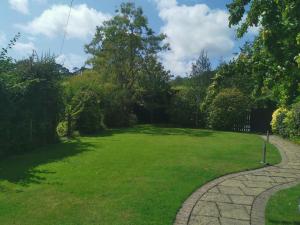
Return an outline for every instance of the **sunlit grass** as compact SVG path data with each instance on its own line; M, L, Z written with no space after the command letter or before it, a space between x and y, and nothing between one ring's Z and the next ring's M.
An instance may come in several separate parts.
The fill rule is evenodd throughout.
M183 202L193 191L206 182L224 174L252 168L260 167L262 140L257 135L226 132L217 132L206 130L171 128L162 128L151 126L141 126L129 129L110 130L98 136L85 137L40 149L29 154L13 157L0 161L0 224L11 225L134 225L143 225L147 224L160 225L172 224L177 211ZM268 160L272 163L279 162L280 156L273 146L269 145Z
M272 196L267 205L266 214L266 225L299 225L300 223L300 211L299 207L300 193L300 185L297 186L289 189L283 190L277 193L273 196Z

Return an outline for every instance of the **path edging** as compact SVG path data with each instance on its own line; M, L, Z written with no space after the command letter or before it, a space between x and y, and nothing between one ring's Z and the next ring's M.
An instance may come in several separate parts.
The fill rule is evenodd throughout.
M183 204L179 210L174 221L174 225L188 225L192 213L194 208L204 194L210 189L228 179L233 178L237 176L246 175L255 172L259 172L266 169L266 166L258 169L249 170L227 174L213 180L203 185L190 195ZM287 183L276 186L269 189L257 196L253 205L251 208L251 221L255 222L256 220L260 222L254 225L260 225L264 224L264 211L267 202L271 195L279 190L287 188L294 185L298 183L296 180L295 182ZM288 163L288 159L284 151L275 143L271 143L276 146L281 156L281 162L274 166L268 166L267 168L274 168ZM261 137L265 139L264 135ZM261 204L264 208L261 208Z

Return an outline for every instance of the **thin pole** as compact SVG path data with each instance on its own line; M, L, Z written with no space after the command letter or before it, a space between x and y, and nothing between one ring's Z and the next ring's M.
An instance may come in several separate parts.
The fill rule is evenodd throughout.
M262 164L266 164L266 141L263 142L262 157L262 161L261 162Z

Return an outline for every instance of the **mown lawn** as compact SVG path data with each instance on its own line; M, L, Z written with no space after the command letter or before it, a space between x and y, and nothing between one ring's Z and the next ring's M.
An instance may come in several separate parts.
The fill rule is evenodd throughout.
M298 206L300 204L299 199L300 201L300 185L297 186L289 189L283 190L277 193L273 196L271 198L268 202L266 212L266 225L299 225L300 223L300 214Z
M92 137L83 137L76 140L50 146L28 154L13 157L0 161L0 224L7 225L141 225L147 224L160 225L172 224L177 211L183 202L193 191L206 182L224 174L261 166L259 162L261 158L262 141L258 135L190 129L161 128L150 126L139 126L129 129L110 130L101 135ZM280 156L273 146L268 146L268 157L270 163L280 162Z

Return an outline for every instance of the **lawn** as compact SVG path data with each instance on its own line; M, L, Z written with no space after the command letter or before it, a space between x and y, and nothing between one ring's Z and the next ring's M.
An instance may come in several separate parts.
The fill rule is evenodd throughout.
M129 225L171 225L180 206L189 195L201 185L219 176L229 173L252 168L260 167L262 140L258 135L226 132L217 132L206 130L171 128L162 128L151 126L140 126L130 129L120 129L110 130L98 136L85 137L40 149L28 154L13 157L0 161L0 224L11 225ZM280 155L273 146L268 145L268 158L271 163L280 162Z
M266 212L266 224L269 225L299 225L300 223L300 214L298 206L300 203L299 204L300 196L300 185L297 186L286 190L283 190L277 193L273 196L271 198L268 202Z

